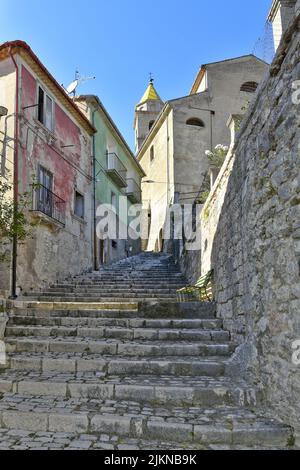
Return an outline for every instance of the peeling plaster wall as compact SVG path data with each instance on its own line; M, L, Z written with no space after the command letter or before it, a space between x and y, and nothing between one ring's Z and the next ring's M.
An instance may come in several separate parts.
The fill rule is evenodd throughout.
M28 217L32 220L38 220L40 224L33 230L33 236L24 242L19 244L17 267L17 286L20 292L28 292L47 286L53 282L64 279L70 275L74 275L92 268L92 219L91 138L86 131L52 95L45 85L38 80L33 71L18 55L17 59L20 70L20 108L19 143L19 189L20 193L30 190L30 186L33 178L37 179L39 165L41 165L53 174L53 193L65 201L65 210L66 220L65 227L42 213L29 212ZM37 103L37 87L39 82L54 101L54 129L52 133L37 120L37 107L22 109ZM85 212L84 221L74 215L75 189L84 196ZM66 145L73 145L69 148L61 148ZM12 87L10 82L7 87Z

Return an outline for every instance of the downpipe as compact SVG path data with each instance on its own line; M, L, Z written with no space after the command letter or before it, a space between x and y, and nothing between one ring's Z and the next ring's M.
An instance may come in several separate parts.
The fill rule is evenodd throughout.
M17 217L18 209L18 204L19 184L18 180L19 176L19 154L18 150L19 146L19 68L13 55L11 48L10 49L9 54L15 67L16 73L16 90L15 113L15 134L14 157L13 184L13 205L14 203L13 221L15 222ZM18 243L17 234L14 234L13 238L12 249L11 279L11 294L10 299L17 299L17 257Z

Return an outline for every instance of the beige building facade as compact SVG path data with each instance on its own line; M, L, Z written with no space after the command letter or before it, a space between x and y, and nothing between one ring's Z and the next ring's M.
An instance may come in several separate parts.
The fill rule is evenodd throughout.
M271 8L267 19L272 25L275 50L277 50L281 41L283 35L287 29L290 23L294 16L296 7L296 12L300 7L300 2L296 0L273 0Z
M204 151L211 150L218 144L229 145L230 141L230 132L227 126L228 116L232 114L241 114L243 108L247 107L268 67L266 63L252 55L248 55L219 62L207 64L201 67L188 96L166 102L139 148L137 158L147 176L142 183L142 194L144 211L148 215L143 218L143 248L150 251L155 250L159 251L163 249L164 231L168 209L174 202L187 203L195 201L200 193L203 182L209 170L209 163ZM137 108L136 112L135 127L136 135L140 136L141 122L145 120L144 130L147 126L149 117L146 111L143 116L143 110ZM159 105L161 100L157 98Z

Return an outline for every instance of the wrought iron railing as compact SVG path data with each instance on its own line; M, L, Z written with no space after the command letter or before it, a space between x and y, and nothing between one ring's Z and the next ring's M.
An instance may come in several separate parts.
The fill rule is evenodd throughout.
M117 154L113 153L108 153L107 156L107 170L113 179L115 179L118 184L122 187L126 187L127 183L126 182L127 170L123 163L121 161Z
M32 212L40 212L46 215L56 221L64 225L65 225L66 216L65 209L66 204L64 200L59 197L46 187L38 183L38 186L32 190Z

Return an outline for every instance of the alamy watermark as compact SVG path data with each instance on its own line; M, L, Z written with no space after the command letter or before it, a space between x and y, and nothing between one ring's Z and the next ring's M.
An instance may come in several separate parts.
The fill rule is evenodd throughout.
M151 217L149 217L149 210L144 208L142 204L136 204L128 206L127 196L120 196L118 200L118 211L114 205L106 204L100 204L97 209L97 237L102 240L108 239L113 240L148 240L150 236L158 237L161 231L164 242L171 240L183 240L185 247L188 251L199 250L201 247L201 241L200 230L196 230L200 223L200 214L202 206L194 204L173 204L163 212L163 209L157 208L164 221L162 227L157 226L152 232L151 221Z

